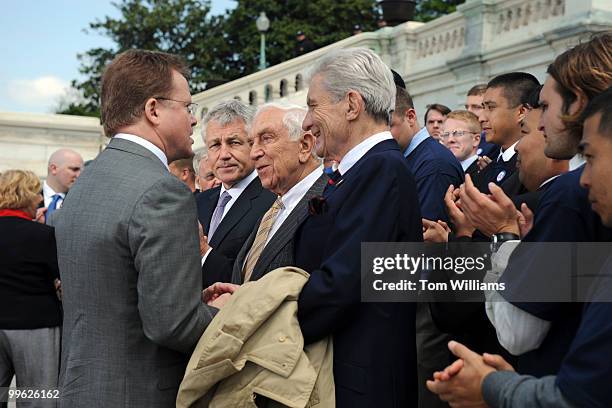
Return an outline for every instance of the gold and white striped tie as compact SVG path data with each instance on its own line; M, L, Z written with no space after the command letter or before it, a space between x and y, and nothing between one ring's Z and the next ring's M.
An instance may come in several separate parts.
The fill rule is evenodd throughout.
M283 207L280 195L270 208L264 215L260 224L253 243L247 255L246 261L243 268L243 282L247 282L250 278L254 268L265 246L268 236L277 217L278 213Z

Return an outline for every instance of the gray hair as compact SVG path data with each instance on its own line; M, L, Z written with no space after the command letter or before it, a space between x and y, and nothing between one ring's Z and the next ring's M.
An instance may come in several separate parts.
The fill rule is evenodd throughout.
M205 144L203 148L203 149L195 153L193 160L193 166L196 176L199 176L199 165L202 160L206 160L208 156L208 150Z
M321 74L325 88L339 101L351 90L358 92L364 100L366 112L370 114L376 120L388 122L391 114L395 107L395 98L396 88L390 68L372 51L366 48L345 48L331 51L320 59L309 72L308 81L310 82L314 76Z
M303 121L308 111L303 107L298 105L285 102L271 102L261 106L253 117L255 118L263 111L271 108L275 108L280 110L285 111L282 121L284 127L287 129L290 140L299 140L303 133L302 126Z
M222 127L237 120L242 120L245 124L245 128L248 130L252 122L254 115L254 108L238 100L232 99L230 100L222 101L210 109L204 117L201 126L202 137L205 138L206 134L205 135L207 124L211 121L218 122Z

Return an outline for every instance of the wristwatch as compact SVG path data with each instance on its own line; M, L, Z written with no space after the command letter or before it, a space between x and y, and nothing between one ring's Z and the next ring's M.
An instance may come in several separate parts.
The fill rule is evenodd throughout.
M494 253L498 250L502 243L513 240L520 240L520 237L516 234L507 232L503 232L501 233L493 234L492 237L491 244L490 249L491 247L491 252Z

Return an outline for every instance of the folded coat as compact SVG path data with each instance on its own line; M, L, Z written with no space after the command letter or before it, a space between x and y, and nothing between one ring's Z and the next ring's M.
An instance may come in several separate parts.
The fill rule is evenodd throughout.
M283 267L270 272L259 280L243 284L231 297L210 324L200 339L191 357L177 397L177 407L255 407L258 395L267 398L273 406L275 402L290 407L335 407L335 390L333 378L333 358L332 341L328 338L304 347L304 341L297 319L297 299L309 276L303 269L292 267Z

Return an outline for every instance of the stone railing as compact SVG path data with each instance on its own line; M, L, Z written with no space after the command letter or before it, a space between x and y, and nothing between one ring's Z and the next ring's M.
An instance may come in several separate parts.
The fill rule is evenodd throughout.
M531 26L540 24L544 21L553 19L565 15L565 0L521 0L519 1L508 2L497 14L497 23L495 29L496 34L500 34Z
M466 20L464 16L459 13L452 13L415 29L417 36L417 47L415 56L417 60L439 55L443 53L446 58L451 54L459 54L462 50L465 44Z

